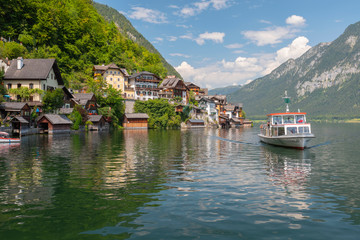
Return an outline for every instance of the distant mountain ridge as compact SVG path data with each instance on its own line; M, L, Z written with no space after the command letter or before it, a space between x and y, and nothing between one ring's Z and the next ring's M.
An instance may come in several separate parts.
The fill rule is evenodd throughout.
M287 61L267 75L257 79L235 92L228 95L229 102L242 102L246 111L248 116L260 117L271 112L284 111L285 107L282 99L285 89L291 97L290 110L296 111L300 109L307 112L313 117L324 118L352 118L360 116L360 22L348 26L344 33L331 43L321 43L313 47L296 60L292 59Z
M238 90L243 86L241 85L233 85L231 86L230 86L219 88L212 89L208 91L208 94L211 95L228 95Z
M169 75L174 75L177 77L182 78L180 74L176 71L174 67L167 62L164 58L152 44L140 33L134 28L130 22L125 16L115 9L103 4L93 2L93 6L97 9L98 13L108 21L113 21L116 25L121 33L126 36L130 39L142 46L152 53L158 54L159 55L164 66L167 70Z

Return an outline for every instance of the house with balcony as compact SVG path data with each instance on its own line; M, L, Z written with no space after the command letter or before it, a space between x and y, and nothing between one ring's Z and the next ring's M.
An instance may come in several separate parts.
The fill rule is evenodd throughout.
M59 68L55 59L23 59L21 56L17 59L12 61L4 76L4 84L7 89L26 87L30 89L40 89L44 91L49 90L53 90L58 88L62 88L64 84ZM42 95L36 93L32 96L30 96L30 102L42 102ZM19 96L12 96L13 99L21 100Z
M134 99L137 100L144 100L155 99L159 98L159 92L160 90L158 86L162 80L160 77L150 72L144 71L142 72L136 73L130 76L129 79L128 83L129 81L128 87L134 89Z
M182 100L182 104L187 104L188 100L188 89L183 80L180 79L175 77L169 77L165 79L164 79L160 85L159 86L160 91L159 92L159 98L173 99L176 97L180 97Z
M189 90L190 91L194 92L196 94L194 95L199 95L200 89L200 87L191 82L185 82L185 84Z
M211 122L217 122L218 120L218 116L219 116L218 112L216 108L216 104L215 101L207 97L202 97L199 101L198 108L207 113L208 117Z
M118 67L116 64L112 63L108 65L95 65L93 66L94 78L96 80L101 76L106 82L108 86L111 86L116 89L121 91L126 99L126 96L127 98L125 89L128 85L128 79L129 75L126 69Z

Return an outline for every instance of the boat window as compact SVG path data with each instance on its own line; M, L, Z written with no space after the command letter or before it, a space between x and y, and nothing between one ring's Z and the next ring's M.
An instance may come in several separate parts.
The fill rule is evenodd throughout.
M305 126L307 127L299 127L299 133L309 133L310 131L309 127Z
M287 130L287 135L296 134L297 132L297 128L295 127L288 127Z
M296 121L297 123L301 123L305 122L305 120L304 115L296 115Z
M284 127L278 127L278 136L285 135L285 131Z
M273 124L282 124L282 116L273 116Z
M294 123L294 116L292 115L288 115L284 116L284 123Z

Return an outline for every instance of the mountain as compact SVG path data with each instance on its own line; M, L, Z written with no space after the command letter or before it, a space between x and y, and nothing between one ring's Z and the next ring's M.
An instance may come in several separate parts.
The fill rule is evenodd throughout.
M97 10L99 14L103 16L109 22L113 21L116 25L121 33L140 45L146 48L150 52L159 55L164 66L167 70L169 75L174 75L177 77L182 78L180 74L175 70L173 66L169 64L153 45L141 34L135 29L127 18L122 14L118 11L106 5L94 2L93 5Z
M228 95L238 90L243 86L240 85L237 85L233 86L229 86L221 88L217 88L209 90L208 95Z
M290 110L296 111L299 109L306 112L313 118L341 118L339 119L359 117L360 113L360 21L347 27L343 34L331 43L321 43L313 47L297 59L291 59L284 63L269 74L263 77L257 79L228 96L229 102L242 102L246 111L248 116L255 118L264 118L264 115L271 112L284 111L285 105L282 98L286 89L291 99Z

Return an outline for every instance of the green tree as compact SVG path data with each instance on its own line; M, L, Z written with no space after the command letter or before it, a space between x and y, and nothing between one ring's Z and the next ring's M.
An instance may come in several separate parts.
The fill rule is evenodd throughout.
M134 108L135 112L140 113L147 113L149 116L148 124L149 128L162 129L172 128L176 128L180 127L181 121L181 117L175 114L175 109L174 105L170 104L166 99L153 99L155 100L141 101L136 101Z
M9 89L8 91L9 93L20 97L21 99L21 101L29 101L30 97L36 95L34 94L39 94L39 95L43 93L43 90L39 89L30 89L27 87L22 86L18 88Z
M64 94L62 89L59 88L52 91L49 90L45 92L45 96L44 94L42 101L43 101L43 109L47 112L55 110L62 107L64 104Z

